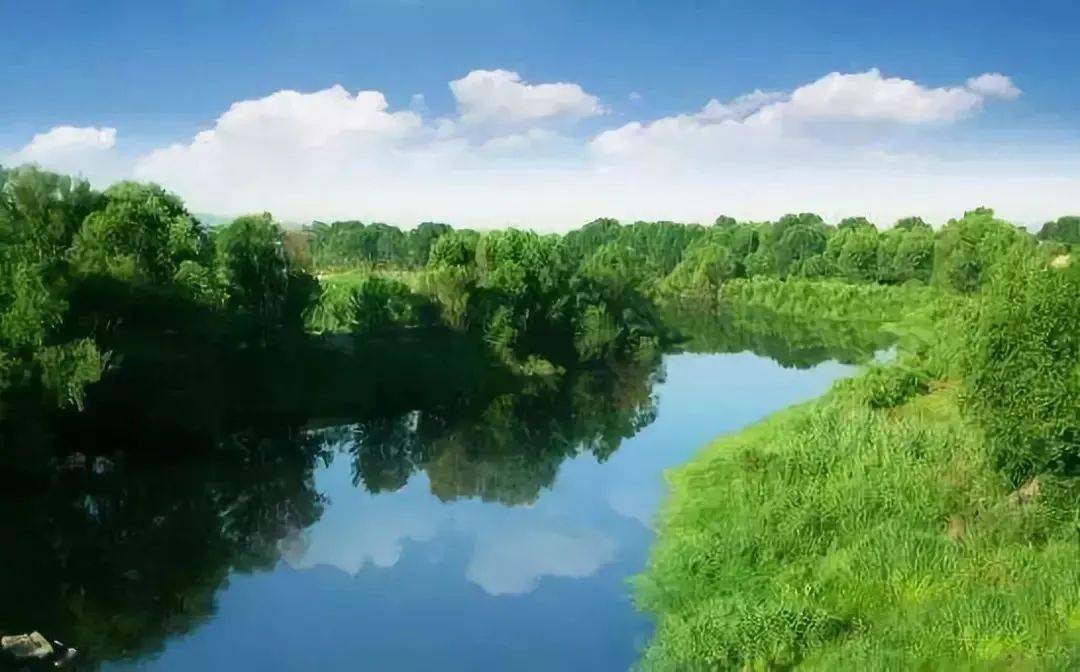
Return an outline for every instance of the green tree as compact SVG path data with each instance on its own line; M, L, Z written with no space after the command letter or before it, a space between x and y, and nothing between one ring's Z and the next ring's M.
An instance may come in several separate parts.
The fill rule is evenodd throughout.
M1039 240L1060 242L1070 245L1080 245L1080 216L1064 216L1044 224L1037 235Z
M932 230L931 226L925 222L921 218L912 216L912 217L901 218L894 224L893 229L902 230L908 231L918 229Z
M421 222L415 230L410 231L407 237L407 243L409 260L412 265L422 267L427 265L431 248L439 238L452 231L451 227L445 223L427 222Z
M263 330L269 330L280 324L283 318L289 284L289 268L284 249L284 234L267 212L260 215L242 216L217 231L214 239L218 261L228 287L229 307L250 318Z
M878 256L878 281L887 284L898 284L912 280L929 283L932 271L935 240L933 232L929 227L913 227L908 229L894 228L882 233L879 239Z
M803 260L825 251L827 240L827 229L819 216L811 213L805 213L797 215L785 215L773 225L770 240L775 271L782 277L787 276L796 265Z
M435 268L451 266L460 267L472 266L475 260L476 249L479 238L477 232L466 230L456 230L437 238L433 243L430 249L427 264L430 268Z
M837 229L841 231L854 228L860 228L864 229L869 228L876 229L875 225L865 217L860 216L845 218L838 223Z
M662 284L664 291L669 293L708 296L715 296L725 280L736 276L738 265L734 253L724 243L724 238L717 240L711 237L697 242L687 251L679 265L665 279Z
M1016 484L1049 470L1075 474L1080 465L1080 300L1080 263L1057 268L1046 265L1024 244L1010 246L989 273L989 282L965 331L966 335L967 400L987 429L997 462Z
M179 198L156 185L131 182L121 182L104 191L105 206L89 215L75 236L69 254L73 267L81 274L107 276L121 281L160 286L170 286L183 261L204 262L208 260L210 249L207 238L198 221L187 212Z
M875 227L860 226L848 226L838 231L829 238L825 256L840 276L851 282L870 282L876 280L878 275L878 233Z
M974 292L982 286L985 275L992 266L1012 245L1033 240L1030 235L1007 222L995 218L993 210L988 208L978 208L965 213L961 219L950 220L940 231L935 245L933 278L935 283L962 292Z

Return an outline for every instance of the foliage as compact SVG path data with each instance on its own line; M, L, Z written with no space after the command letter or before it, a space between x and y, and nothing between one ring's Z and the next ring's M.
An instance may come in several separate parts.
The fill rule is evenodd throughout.
M240 217L215 232L214 242L217 253L217 264L228 288L228 305L246 326L265 336L284 327L291 329L299 328L302 314L314 299L317 290L315 281L304 270L293 265L285 251L284 234L268 213Z
M80 273L101 275L128 282L152 285L162 285L170 282L184 261L206 262L209 251L209 242L199 223L187 212L179 198L167 192L157 185L121 182L104 191L105 207L89 214L75 235L68 255L75 270Z
M926 284L931 280L935 241L933 231L927 226L913 225L907 228L901 228L899 222L896 227L882 233L879 240L877 258L877 279L884 284L901 284L911 281L916 281Z
M869 284L848 284L836 280L822 281L791 279L785 281L769 278L757 278L750 280L735 280L724 285L723 300L731 305L752 306L784 315L801 316L817 319L832 319L850 322L878 323L897 322L912 314L929 308L939 301L952 301L950 297L932 288L916 285L906 285L898 288Z
M825 258L838 275L849 282L858 283L866 283L876 280L878 273L878 246L879 234L872 225L852 225L841 229L828 240Z
M716 296L725 281L736 276L738 271L737 253L727 244L731 239L729 228L711 231L706 237L700 238L688 248L680 262L661 284L662 291L666 294L708 296ZM728 235L716 235L719 230Z
M987 428L996 461L1016 484L1048 470L1073 473L1080 471L1080 292L1080 264L1071 264L1058 268L1046 265L1020 247L1012 249L991 272L991 279L967 326L967 401Z
M1007 222L995 218L993 210L986 208L979 208L965 213L960 220L950 220L940 231L935 249L934 268L934 283L962 292L974 292L981 287L986 274L996 261L1003 256L1012 245L1030 243L1030 236Z
M337 221L328 224L320 222L314 223L310 230L310 252L313 264L318 268L335 269L365 266L394 266L421 267L427 264L432 247L438 239L452 230L445 223L423 222L416 229L406 232L382 223L365 224L358 221Z
M72 407L82 411L85 405L86 387L99 381L107 366L109 358L107 354L101 353L92 339L82 339L68 344L43 347L35 353L35 360L41 369L41 377L44 388L52 395L54 403L59 407Z
M440 268L449 266L460 267L468 266L474 263L479 235L470 231L453 231L448 235L442 236L434 242L430 250L427 265L431 268Z
M1073 215L1071 216L1064 216L1050 222L1044 224L1037 235L1039 240L1059 242L1074 246L1080 244L1080 216Z
M874 411L878 382L863 377L816 402L790 410L734 437L720 440L671 477L672 491L648 573L638 580L638 604L658 615L657 633L645 656L646 667L660 669L961 669L1070 669L1080 663L1080 633L1073 626L1080 611L1080 569L1075 527L1076 482L1046 480L1036 500L1020 503L994 469L984 450L979 429L962 420L954 390L914 397L898 408Z
M930 378L920 366L904 363L871 367L866 371L858 382L864 391L863 397L870 408L878 409L898 407L920 394L925 394L929 389Z

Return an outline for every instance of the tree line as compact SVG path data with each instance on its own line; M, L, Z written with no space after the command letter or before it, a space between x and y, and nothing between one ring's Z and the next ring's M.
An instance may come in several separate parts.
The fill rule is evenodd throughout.
M880 285L925 284L965 294L980 289L996 261L1017 245L1048 261L1065 253L1076 241L1077 217L1063 217L1044 226L1038 238L979 207L935 230L914 216L882 231L863 217L845 219L834 226L812 213L791 214L769 222L739 222L724 216L709 225L598 219L563 235L508 229L483 233L428 221L407 232L385 224L339 221L285 231L268 213L245 216L208 228L187 210L180 198L157 185L122 181L99 193L83 181L29 167L0 170L0 388L32 390L57 408L84 408L89 386L122 369L138 353L212 342L226 349L292 347L326 332L347 332L362 340L388 329L447 328L480 342L494 360L514 374L549 375L583 364L655 358L672 339L657 306L675 297L718 297L729 280L762 278L821 280ZM334 272L362 268L345 281Z

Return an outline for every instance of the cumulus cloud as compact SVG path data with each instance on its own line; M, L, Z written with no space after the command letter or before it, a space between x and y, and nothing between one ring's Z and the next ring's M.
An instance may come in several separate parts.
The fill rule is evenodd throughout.
M460 79L449 82L450 89L457 102L462 122L468 124L486 123L509 124L561 118L578 119L602 114L606 111L597 97L586 93L580 85L573 83L555 83L531 84L524 82L517 72L498 69L494 70L475 70Z
M1011 78L999 73L985 73L979 76L968 79L966 83L967 88L978 95L990 98L998 98L1006 100L1012 100L1020 96L1021 90L1012 82Z
M28 144L6 158L5 162L14 165L25 163L33 163L50 170L87 174L113 173L115 160L111 152L116 147L117 129L109 127L89 127L57 126L48 131L34 135Z
M977 112L988 98L1014 99L1020 93L1006 76L988 73L968 80L965 86L931 88L903 78L885 77L877 68L860 73L830 73L789 93L756 91L725 102L710 100L699 113L666 117L646 123L634 122L602 133L591 142L591 149L602 157L668 157L679 161L694 156L752 156L774 151L791 157L793 149L800 153L821 153L817 140L863 141L891 135L890 126L924 126L955 122Z
M466 578L491 595L518 595L531 592L541 578L546 576L579 579L591 576L615 559L617 548L612 540L590 531L553 529L526 524L499 531L499 535L481 535L466 570Z
M189 143L178 143L141 157L135 167L136 177L158 181L184 194L191 194L207 206L226 210L258 208L255 201L264 196L279 206L283 204L273 193L289 192L291 198L317 204L321 188L330 188L352 179L361 180L364 174L394 169L395 154L403 148L428 138L431 133L417 113L407 110L392 112L382 92L364 90L353 95L339 85L315 92L280 91L264 98L234 103L216 122L213 128L198 133ZM363 183L353 183L353 187L362 191Z
M478 70L450 83L458 112L432 119L420 96L396 110L378 90L352 93L340 86L312 92L283 91L233 104L209 127L188 140L144 154L121 175L163 183L183 196L193 210L227 215L268 209L286 222L330 218L376 219L407 226L431 218L476 227L515 225L564 230L599 216L709 221L718 211L751 218L774 217L788 210L820 209L825 215L871 213L883 221L912 212L940 220L980 203L994 205L1006 216L1036 220L1080 208L1080 165L1064 151L1004 150L989 143L950 144L950 129L990 104L1017 98L1019 90L1005 74L985 73L953 86L935 87L873 71L831 74L787 91L754 91L724 102L716 98L687 113L623 123L589 136L575 129L574 123L607 112L598 99L576 83L530 83L508 70ZM6 163L36 160L54 169L89 173L117 157L115 130L62 127L36 137Z

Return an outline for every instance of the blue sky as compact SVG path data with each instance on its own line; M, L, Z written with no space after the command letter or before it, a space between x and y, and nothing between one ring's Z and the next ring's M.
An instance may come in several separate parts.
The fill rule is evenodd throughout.
M886 144L896 151L897 138L909 138L902 154L935 146L938 156L960 153L979 161L993 156L1020 163L1041 161L1054 148L1075 148L1080 128L1080 59L1076 56L1075 29L1080 23L1080 2L985 3L963 2L640 2L444 0L350 0L304 3L182 1L169 3L0 1L9 26L0 45L0 155L36 158L43 155L17 152L36 135L58 126L117 129L111 169L76 164L81 173L124 177L139 155L172 143L189 142L237 101L261 99L280 90L315 92L337 84L351 93L371 89L383 93L391 111L408 110L414 94L423 94L424 104L412 106L430 124L459 115L462 106L447 84L474 71L510 70L529 84L572 83L597 100L604 111L542 126L582 142L621 125L697 113L710 99L725 101L756 90L790 92L832 73L861 73L877 68L883 77L909 80L926 89L958 86L981 73L1002 73L1023 93L1004 104L979 104L976 110L947 118L947 132L904 120ZM242 209L255 204L202 197L198 188L177 184L182 195L218 209ZM580 164L579 151L567 144L558 152L547 151L540 166ZM1060 179L1073 179L1075 164L1058 155ZM320 213L292 204L290 216ZM522 154L513 169L539 164ZM504 160L498 166L502 177L510 170ZM476 191L462 176L461 187Z

